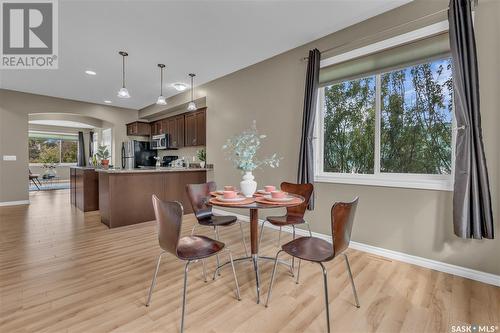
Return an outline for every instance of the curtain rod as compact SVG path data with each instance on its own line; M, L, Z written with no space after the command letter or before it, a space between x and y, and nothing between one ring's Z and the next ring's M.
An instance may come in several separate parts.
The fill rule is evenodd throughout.
M344 47L376 36L393 30L419 21L435 16L444 12L448 11L449 6L438 11L418 18L383 30L356 40L349 41L331 48L319 52L323 53L321 54L330 52L334 50L339 49ZM472 0L472 5L473 11L477 6L478 0ZM303 57L300 61L307 61L309 57Z

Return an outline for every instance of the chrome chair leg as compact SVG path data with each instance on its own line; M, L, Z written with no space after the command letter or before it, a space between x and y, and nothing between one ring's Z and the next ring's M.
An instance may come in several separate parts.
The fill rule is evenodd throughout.
M241 299L239 286L236 274L235 269L233 258L230 250L226 248L229 255L229 257L231 264L234 278L236 287L236 292L237 300L240 301Z
M327 328L327 332L330 333L330 326L329 309L328 290L327 273L326 269L322 263L321 262L319 263L321 267L323 272L324 284L324 288L326 311Z
M193 236L197 223L196 222L193 226L192 230L191 231L191 236Z
M260 250L260 245L262 240L264 228L265 221L263 221L261 225L259 239L258 246Z
M184 279L183 297L182 304L181 324L180 328L180 332L183 333L184 325L185 312L186 302L187 281L187 280L189 265L191 261L188 261L185 266Z
M280 228L280 233L278 235L278 247L280 247L281 241L281 225Z
M296 284L299 284L300 271L301 265L301 259L299 259L298 269L297 273Z
M348 258L346 254L344 253L342 253L345 259L346 264L348 273L351 283L354 296L357 308L360 308L360 305L357 293L350 266Z
M256 288L257 300L257 304L261 303L260 302L260 277L258 263L258 255L256 254L252 254L252 260L253 262L256 279Z
M272 273L271 278L270 284L266 301L265 306L266 307L267 307L271 297L272 289L274 281L275 274L277 269L278 259L279 254L283 251L281 250L279 250L276 255L275 260L275 261Z
M207 275L206 266L205 259L202 259L203 271L204 282L206 283L207 281Z
M161 260L162 256L165 252L163 250L158 257L156 267L151 284L148 296L146 303L146 306L149 306L151 302L152 297L152 293L154 288L156 284L157 274L159 270Z
M305 222L306 225L308 229L310 236L311 238L312 236L312 234L310 226L308 222Z
M242 241L244 246L245 252L245 256L248 256L247 246L246 244L245 237L242 225L242 223L240 220L239 223L240 229Z
M217 226L214 226L215 239L218 241L219 241L219 235ZM219 267L220 263L218 254L216 254L216 267ZM218 272L217 272L217 271L218 270L214 271L213 281L214 279L215 281L216 273L215 275L216 271L218 276L220 276L220 272Z

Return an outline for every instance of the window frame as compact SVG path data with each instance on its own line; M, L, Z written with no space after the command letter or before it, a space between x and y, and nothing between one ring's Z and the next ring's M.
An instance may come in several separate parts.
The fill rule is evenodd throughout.
M319 89L316 111L316 118L314 134L314 157L315 161L314 182L362 185L418 189L449 191L453 190L455 163L456 121L452 112L452 158L451 171L449 175L420 174L408 173L389 173L380 171L381 155L381 95L380 86L381 74L373 74L376 80L375 103L375 125L374 174L357 174L324 172L324 120L321 113L325 100L325 86ZM321 68L350 59L399 45L443 31L448 29L448 22L444 21L427 27L355 50L330 58L321 61Z
M60 162L62 159L62 142L59 138L59 162L58 162L54 164L58 167L63 167L76 166L78 162L63 162L65 163ZM56 132L38 131L37 130L31 131L32 130L28 131L28 141L30 138L29 133L31 132L38 133L42 133L50 135L60 135L71 136L75 136L77 144L78 144L78 137L72 133L60 133ZM31 168L31 166L36 167L41 167L47 164L48 163L34 162L35 163L29 162L29 155L28 157L28 164ZM77 146L77 150L78 152L78 148Z

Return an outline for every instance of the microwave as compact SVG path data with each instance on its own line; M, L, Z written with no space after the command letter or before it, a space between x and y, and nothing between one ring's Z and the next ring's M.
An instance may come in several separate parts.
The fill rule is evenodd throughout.
M151 149L157 149L155 150L163 149L167 149L168 145L168 137L166 134L162 134L160 135L156 135L152 136L151 145Z

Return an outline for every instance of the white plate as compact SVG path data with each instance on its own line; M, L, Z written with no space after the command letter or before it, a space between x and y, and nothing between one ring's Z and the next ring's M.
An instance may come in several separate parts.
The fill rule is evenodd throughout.
M290 201L294 199L294 197L290 197L278 198L272 198L272 196L270 195L266 195L263 197L267 200L275 202L286 202Z
M217 199L218 200L222 202L238 202L243 201L247 199L246 197L240 197L240 196L235 198L227 199L222 196L218 196Z
M258 190L257 193L266 195L270 195L271 193L272 192L267 192L264 190Z

